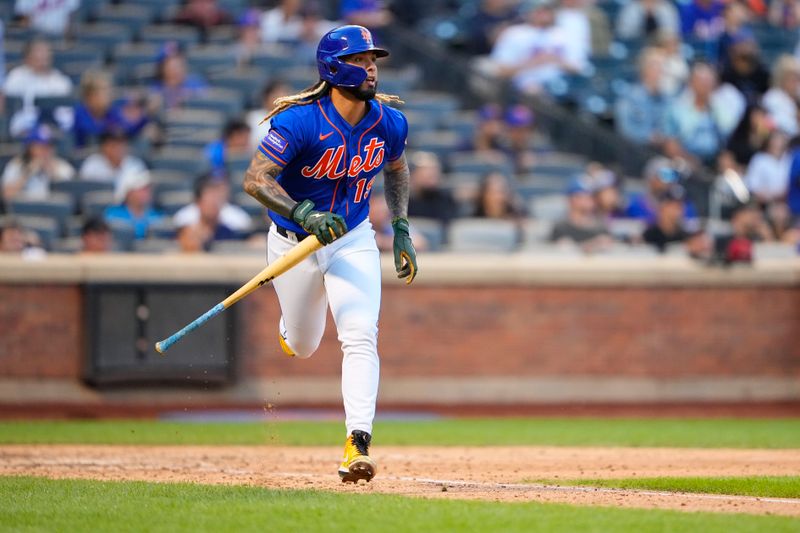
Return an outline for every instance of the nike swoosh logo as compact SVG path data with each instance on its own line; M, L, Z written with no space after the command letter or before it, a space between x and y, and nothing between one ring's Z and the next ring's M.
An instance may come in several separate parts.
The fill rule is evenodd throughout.
M329 132L329 133L322 135L324 134L320 134L319 136L319 140L322 141L323 141L332 135L333 135L333 132Z

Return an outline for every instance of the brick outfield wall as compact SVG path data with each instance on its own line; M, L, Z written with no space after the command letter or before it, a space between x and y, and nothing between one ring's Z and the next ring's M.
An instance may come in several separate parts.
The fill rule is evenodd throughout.
M800 377L800 288L677 288L423 287L385 286L381 318L380 345L383 377L466 377L499 376L528 377L581 376L651 378L716 377ZM84 355L82 291L77 285L0 285L0 378L79 378ZM280 355L276 335L279 312L273 291L269 288L253 294L239 304L238 374L249 379L280 377L339 377L341 360L338 342L330 316L320 351L307 361L293 360Z

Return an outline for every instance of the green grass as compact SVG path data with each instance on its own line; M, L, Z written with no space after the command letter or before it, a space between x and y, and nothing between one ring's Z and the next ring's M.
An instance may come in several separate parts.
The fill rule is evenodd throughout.
M645 419L623 418L602 419L590 418L503 418L499 419L448 419L424 421L388 421L376 423L374 431L375 443L381 445L516 445L714 447L747 448L800 448L800 419ZM344 437L343 423L338 422L317 421L309 422L219 423L191 423L125 420L121 421L0 421L0 444L25 443L148 444L248 445L339 445Z
M737 476L735 477L674 477L609 479L538 481L550 484L648 490L678 492L720 494L780 498L800 498L800 476Z
M234 532L255 531L366 531L373 533L402 531L437 532L441 531L604 532L694 531L732 533L737 532L797 532L800 520L786 517L677 512L673 511L582 507L555 504L428 500L389 495L328 493L308 491L278 491L253 487L107 482L12 477L0 479L0 531L192 531Z

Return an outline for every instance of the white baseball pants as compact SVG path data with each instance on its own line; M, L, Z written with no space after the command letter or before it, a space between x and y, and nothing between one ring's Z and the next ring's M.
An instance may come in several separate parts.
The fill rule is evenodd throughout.
M348 435L354 430L361 430L372 434L379 380L379 359L377 351L378 322L381 296L381 277L379 253L370 221L366 220L340 238L319 250L272 282L278 297L282 314L281 330L290 348L300 358L309 358L318 347L324 332L328 305L332 312L343 354L341 383ZM274 225L270 229L268 239L268 261L272 262L297 244L295 238L281 236Z

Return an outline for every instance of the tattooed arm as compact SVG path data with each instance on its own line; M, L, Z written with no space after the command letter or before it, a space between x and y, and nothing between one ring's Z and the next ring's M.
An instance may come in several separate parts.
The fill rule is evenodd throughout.
M393 161L388 162L384 170L385 182L385 196L387 204L393 220L399 218L406 219L408 209L410 172L404 152L400 157Z
M282 170L281 166L267 158L260 152L256 152L246 172L243 185L246 192L268 208L284 217L291 218L292 211L297 204L286 192L275 179Z
M410 234L409 224L407 218L409 195L409 189L410 173L404 153L398 159L388 162L384 170L385 180L385 198L392 217L392 226L394 231L393 248L395 267L399 278L405 278L407 285L412 282L418 271L415 251Z

